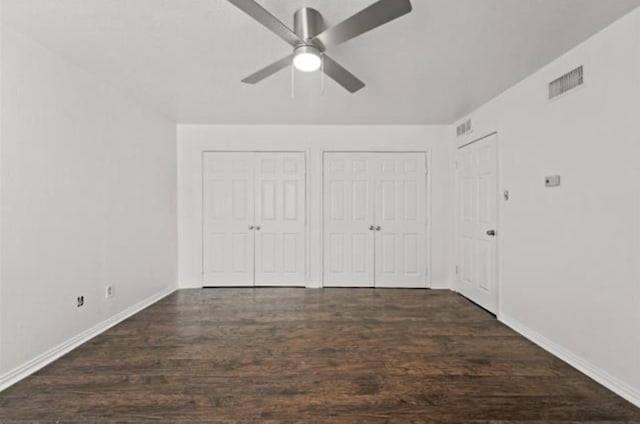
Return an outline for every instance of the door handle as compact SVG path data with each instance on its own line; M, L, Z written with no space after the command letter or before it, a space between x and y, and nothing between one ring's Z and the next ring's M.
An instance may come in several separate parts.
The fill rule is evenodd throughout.
M488 236L495 237L496 235L496 231L494 230L487 230L486 233Z
M250 230L254 230L254 226L249 226L248 229Z
M372 225L369 227L370 232L371 231L377 230L376 229L376 227Z
M261 229L261 227L259 226L257 226L255 227L256 231L260 231Z
M377 226L375 229L377 230L375 231L381 231L382 229L382 227L381 226Z

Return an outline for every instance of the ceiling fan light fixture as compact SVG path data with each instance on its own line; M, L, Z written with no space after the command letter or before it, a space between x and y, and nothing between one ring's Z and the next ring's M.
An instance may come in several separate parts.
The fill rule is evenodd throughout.
M294 67L298 70L302 72L313 72L317 71L321 68L322 64L322 60L321 53L317 48L310 46L300 46L295 51L295 55L293 61Z

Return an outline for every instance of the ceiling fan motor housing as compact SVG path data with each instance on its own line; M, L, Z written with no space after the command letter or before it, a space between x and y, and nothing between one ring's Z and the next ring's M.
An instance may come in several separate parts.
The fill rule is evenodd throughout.
M294 32L304 41L306 45L310 45L319 48L322 46L316 46L311 40L325 30L324 20L320 12L312 8L305 7L296 11L294 15Z

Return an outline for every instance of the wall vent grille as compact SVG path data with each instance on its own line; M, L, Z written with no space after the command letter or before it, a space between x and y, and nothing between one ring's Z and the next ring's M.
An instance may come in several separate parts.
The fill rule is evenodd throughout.
M549 85L549 99L555 98L567 92L584 84L584 69L582 65L548 84Z
M456 133L457 137L460 137L472 132L472 123L471 119L468 120L460 124L456 127Z

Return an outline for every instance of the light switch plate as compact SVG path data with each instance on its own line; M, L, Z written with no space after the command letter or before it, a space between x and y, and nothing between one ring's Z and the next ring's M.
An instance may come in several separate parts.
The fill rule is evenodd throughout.
M545 177L545 186L548 187L559 187L561 184L561 176L559 175L552 175L554 176L549 176Z

